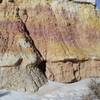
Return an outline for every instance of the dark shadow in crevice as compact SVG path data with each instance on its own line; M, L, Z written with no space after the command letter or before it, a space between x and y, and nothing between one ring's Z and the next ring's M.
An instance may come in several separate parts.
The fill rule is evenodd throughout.
M66 83L70 83L68 84L73 83L80 81L76 79L76 78L74 79L69 82Z
M27 28L24 22L22 20L23 26L23 30L22 31L26 32L26 33L28 36L28 40L34 48L33 48L37 54L38 54L40 58L43 58L41 54L35 45L35 44L30 35L30 33ZM45 75L46 71L46 60L42 59L43 60L39 63L38 68L42 71L46 78L46 73Z
M43 58L41 54L37 48L36 48L35 44L30 35L30 32L28 31L26 26L24 22L22 21L24 29L23 31L27 33L28 37L29 40L32 45L35 49L38 54L39 54L41 58Z
M46 78L46 73L45 75L46 71L46 61L45 60L41 62L38 66L38 68L42 71Z
M86 59L80 60L76 58L74 59L66 59L54 61L51 62L54 63L61 62L65 63L69 62L76 63L80 63L78 62L82 63L88 61L90 59Z
M0 3L4 2L2 1L4 0L0 0Z

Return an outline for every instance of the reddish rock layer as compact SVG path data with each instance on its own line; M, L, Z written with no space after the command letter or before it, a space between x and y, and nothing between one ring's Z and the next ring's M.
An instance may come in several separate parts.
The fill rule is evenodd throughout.
M10 6L9 4L5 10L5 13L6 11L4 18L2 17L4 19L0 19L0 89L11 89L20 91L24 91L30 93L32 93L38 90L41 86L45 84L47 80L44 74L41 69L42 66L44 67L46 66L41 65L41 64L43 61L43 59L39 52L36 48L33 41L30 36L25 24L23 22L20 18L18 12L18 8L14 5L11 6L15 9L11 9L11 12L8 11L8 8L10 11ZM11 13L13 12L15 12L16 13ZM2 6L3 8L3 5ZM2 10L3 12L3 9ZM11 14L11 17L10 15Z
M64 82L73 82L81 79L84 78L92 76L100 76L99 72L100 48L99 49L100 43L99 44L100 38L100 19L98 15L97 17L97 12L92 4L76 3L71 1L65 0L37 0L38 1L32 0L23 0L25 1L19 0L17 0L13 2L15 3L8 3L7 1L7 6L5 6L5 2L1 4L1 20L5 20L6 19L2 17L3 15L13 22L15 20L14 15L19 16L19 17L25 24L37 48L41 53L43 57L46 61L47 66L46 67L46 72L48 79Z

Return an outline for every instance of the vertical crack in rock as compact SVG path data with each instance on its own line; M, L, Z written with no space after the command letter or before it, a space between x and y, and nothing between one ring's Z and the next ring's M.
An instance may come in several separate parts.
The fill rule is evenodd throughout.
M80 70L80 62L76 63L74 63L73 66L73 70L74 80L70 81L73 82L71 83L79 81L81 79Z

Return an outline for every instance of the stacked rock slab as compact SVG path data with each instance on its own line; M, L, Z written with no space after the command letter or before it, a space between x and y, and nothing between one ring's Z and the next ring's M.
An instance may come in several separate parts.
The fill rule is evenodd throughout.
M41 64L43 61L43 59L39 52L36 48L32 39L31 38L29 33L24 22L20 19L19 12L19 7L12 3L7 2L5 3L0 4L0 89L11 89L15 90L24 91L30 93L37 91L40 87L46 83L46 78L41 69Z

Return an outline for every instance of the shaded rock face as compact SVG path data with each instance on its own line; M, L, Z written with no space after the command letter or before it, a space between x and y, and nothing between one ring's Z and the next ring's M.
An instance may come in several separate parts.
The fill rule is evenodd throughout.
M0 19L0 88L6 89L10 89L24 91L30 93L37 91L41 86L45 84L47 80L44 74L41 69L42 66L45 67L45 65L41 65L43 61L43 59L41 55L37 49L36 48L32 39L31 38L29 33L24 22L20 19L18 12L19 11L18 7L12 4L9 4L5 6L7 7L6 9L2 8L6 5L2 4L4 5L0 5L1 9L0 8L2 15L0 15L2 19ZM10 12L9 10L10 8Z
M97 13L94 6L92 4L76 3L72 1L66 0L17 0L11 3L6 0L1 3L0 8L1 6L1 11L0 15L1 19L0 20L5 20L4 16L8 19L13 21L14 20L14 14L20 18L23 22L29 32L31 37L34 41L35 45L42 55L46 63L46 75L48 79L56 81L65 82L74 82L79 80L85 78L93 76L99 76L100 74L100 67L99 63L100 57L100 47L99 49L100 43L100 19L98 15L97 17ZM40 67L41 69L45 70L45 69ZM31 57L29 61L32 60Z

